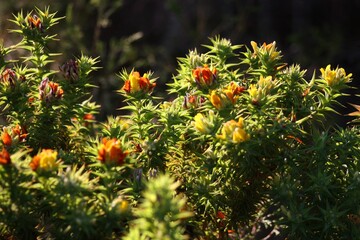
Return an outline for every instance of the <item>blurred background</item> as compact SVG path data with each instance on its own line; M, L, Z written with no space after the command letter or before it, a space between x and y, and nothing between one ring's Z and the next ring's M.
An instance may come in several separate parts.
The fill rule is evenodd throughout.
M102 107L98 120L104 120L107 115L120 113L116 109L123 105L121 97L114 93L123 84L115 74L125 68L129 71L134 68L142 73L151 70L158 79L156 95L166 96L165 85L172 81L172 75L176 74L177 57L184 57L190 49L197 48L201 53L202 45L211 43L208 38L217 35L230 39L233 44L243 44L250 46L251 39L259 43L276 41L279 50L281 50L286 62L300 64L303 69L308 69L309 79L315 70L324 67L328 64L345 68L347 73L353 73L353 86L360 86L360 27L360 0L354 0L241 0L96 0L58 1L22 0L1 0L0 9L0 37L6 46L15 42L14 36L9 37L8 29L15 26L7 20L23 8L24 13L30 11L36 6L43 10L45 6L50 6L50 12L56 11L58 17L67 16L53 30L61 41L49 47L53 51L63 53L56 59L55 68L71 58L78 57L82 53L93 57L100 56L99 70L93 74L93 83L99 86L94 92L94 98ZM352 97L343 101L360 104L360 100ZM351 96L359 92L353 90L348 90Z

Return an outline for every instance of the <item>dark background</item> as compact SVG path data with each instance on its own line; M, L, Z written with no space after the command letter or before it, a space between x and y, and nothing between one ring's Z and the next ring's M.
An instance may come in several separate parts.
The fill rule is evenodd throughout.
M61 41L52 46L52 50L63 53L54 64L54 68L67 60L83 53L94 57L100 56L100 70L93 75L94 83L100 87L94 91L95 100L102 105L101 114L97 117L102 120L107 115L120 113L115 109L122 105L122 98L113 92L123 86L115 74L124 69L134 69L144 72L149 70L154 71L154 76L159 77L156 95L165 95L165 84L172 81L172 75L176 73L177 57L184 57L190 49L202 50L201 44L209 44L209 38L218 35L230 39L233 44L243 44L250 46L251 39L259 43L276 41L278 48L284 56L284 60L290 64L297 63L307 70L310 77L315 69L319 75L318 69L329 64L345 68L347 73L353 73L353 86L360 86L360 1L353 0L210 0L114 0L42 1L1 0L0 9L1 16L0 35L6 45L13 43L14 39L9 37L7 29L14 27L7 19L12 18L11 14L23 9L25 13L37 6L41 9L50 5L50 10L58 12L57 16L67 16L53 29ZM360 104L353 96L342 101ZM358 92L350 89L349 94L353 95ZM342 109L342 113L351 111Z

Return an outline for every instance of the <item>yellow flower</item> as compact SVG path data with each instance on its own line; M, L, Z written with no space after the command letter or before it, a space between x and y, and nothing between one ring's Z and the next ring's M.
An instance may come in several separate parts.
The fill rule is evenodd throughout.
M275 41L272 43L268 44L264 43L263 46L266 50L266 51L269 55L270 59L273 60L277 58L280 54L280 52L278 51L276 51L276 43Z
M123 199L120 197L116 198L112 203L112 205L111 203L113 209L119 214L123 214L127 212L128 212L129 208L129 203L128 201Z
M254 51L253 56L260 55L267 56L271 59L269 60L274 60L279 57L280 53L279 51L276 51L276 43L275 41L269 44L263 43L264 44L260 47L258 47L257 43L253 41L251 41L251 45Z
M51 170L57 167L58 165L57 161L56 163L57 157L58 152L51 149L43 149L42 152L35 156L33 158L30 164L30 167L35 171L39 168L43 170Z
M246 141L249 137L249 136L244 129L240 128L235 128L234 132L233 133L233 137L232 139L234 143L240 143Z
M133 72L133 73L129 75L129 80L131 88L132 86L131 92L138 92L140 90L140 86L139 82L140 76L139 72Z
M265 78L262 76L260 76L260 78L258 82L258 86L262 89L265 90L266 94L273 86L272 79L272 76L268 76Z
M210 96L210 100L214 107L219 110L219 109L223 108L224 104L225 106L224 99L222 99L222 97L217 94L216 91L212 91Z
M234 143L240 143L245 141L249 139L250 135L244 130L244 119L240 117L237 123L235 120L231 120L225 123L221 131L222 135L218 135L218 138Z
M253 49L255 56L258 52L258 48L259 50L257 43L255 41L251 41L251 45Z
M326 69L322 68L320 70L322 74L322 77L327 83L330 87L337 85L341 83L345 83L349 82L352 75L352 74L345 75L347 74L343 68L338 68L338 67L334 70L331 69L331 65L327 65Z
M256 85L257 84L251 84L248 90L249 94L254 100L258 100L259 95L259 91Z
M207 134L211 132L213 127L213 116L214 114L211 110L209 113L209 118L205 117L203 114L199 113L194 117L194 126L196 130L203 134Z
M257 83L258 84L252 84L250 85L248 90L249 94L251 96L253 104L257 104L263 100L273 87L274 84L271 76L268 76L264 78L263 76L260 76L260 78Z

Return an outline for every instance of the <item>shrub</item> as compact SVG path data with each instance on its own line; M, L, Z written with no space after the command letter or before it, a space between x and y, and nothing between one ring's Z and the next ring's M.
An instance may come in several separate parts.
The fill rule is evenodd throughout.
M3 238L28 239L120 239L228 239L256 239L275 237L294 239L354 239L359 235L360 205L359 129L356 125L340 128L326 121L353 77L342 68L327 66L306 79L306 71L299 66L285 64L275 42L261 45L251 41L251 46L233 45L229 40L218 37L212 38L207 52L201 54L194 50L179 60L179 68L167 90L175 98L169 102L156 96L156 79L150 71L146 73L124 70L117 75L122 84L117 92L125 98L124 116L109 116L107 121L100 123L94 118L100 107L91 101L91 72L97 69L98 58L83 56L67 61L56 70L51 69L56 55L48 50L48 42L56 40L50 29L61 20L47 9L15 15L13 21L18 27L11 31L21 35L21 41L13 46L1 46L0 73L0 102L3 117L2 148L0 155L0 233Z

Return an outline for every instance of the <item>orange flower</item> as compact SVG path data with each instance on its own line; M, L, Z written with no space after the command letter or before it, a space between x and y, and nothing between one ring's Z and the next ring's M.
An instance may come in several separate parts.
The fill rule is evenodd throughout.
M12 139L10 135L7 131L6 128L4 128L1 138L4 145L9 146L12 144Z
M53 100L54 98L59 99L63 96L64 91L58 86L60 85L51 81L50 82L48 78L46 78L41 81L39 88L40 99L45 101L48 102Z
M123 164L124 160L128 153L128 151L123 151L119 140L115 138L111 139L103 138L102 143L98 151L98 160L99 160L103 163L115 163L119 165Z
M57 165L58 165L56 161L57 159L57 152L51 149L43 149L42 152L35 156L33 158L29 165L32 170L35 171L40 168L40 169L45 170L51 170L57 167Z
M95 116L92 114L88 113L83 116L84 121L84 125L85 127L89 127L94 120L95 120Z
M238 85L234 82L231 82L223 91L231 102L233 103L231 104L235 104L236 100L238 99L238 95L240 95L245 89L245 88Z
M151 92L156 85L156 83L152 83L148 78L147 74L145 74L141 77L139 72L135 71L136 72L131 72L129 76L129 79L125 81L125 83L123 89L126 93L131 94L135 93L142 92L146 93Z
M0 165L7 165L11 163L11 160L10 155L6 149L4 147L0 153Z
M88 120L95 120L95 118L93 114L88 114L90 113L86 114L85 114L83 118L85 121Z
M63 94L63 90L59 88L59 85L58 84L53 82L49 82L48 84L50 88L50 93L57 98L61 98Z
M29 165L32 170L35 171L38 169L39 165L40 157L38 156L37 156L33 157L33 158Z
M16 125L12 130L13 134L17 135L19 139L20 142L24 141L28 134L25 127L21 127L18 125Z
M222 97L222 96L217 94L216 91L212 91L210 96L210 100L214 107L219 110L220 109L222 109L226 103L225 101L227 100Z
M208 65L205 64L204 67L199 67L193 70L192 73L196 83L201 86L210 86L216 81L216 77L217 71L214 67L211 71L211 69L209 69Z

